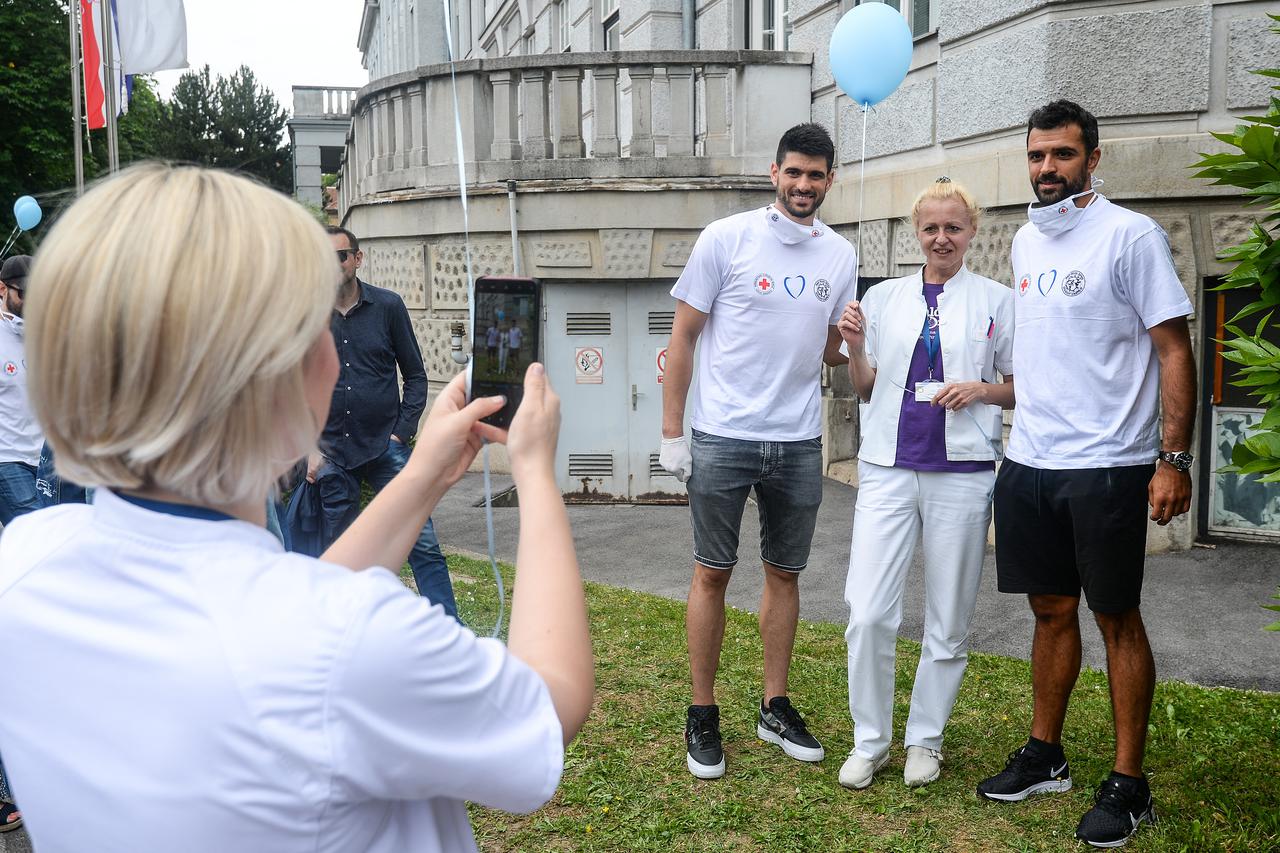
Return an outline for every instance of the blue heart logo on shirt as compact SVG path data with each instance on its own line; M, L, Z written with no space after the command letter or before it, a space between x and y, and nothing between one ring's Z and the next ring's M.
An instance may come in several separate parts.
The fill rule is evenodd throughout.
M1053 288L1057 274L1056 269L1051 269L1049 273L1051 277L1047 285L1044 284L1044 277L1047 273L1039 273L1037 280L1037 287L1042 296L1047 296L1049 292Z
M804 292L806 281L804 276L801 275L793 277L784 277L784 288L791 298L796 299ZM794 278L799 280L799 289L793 292L789 282Z

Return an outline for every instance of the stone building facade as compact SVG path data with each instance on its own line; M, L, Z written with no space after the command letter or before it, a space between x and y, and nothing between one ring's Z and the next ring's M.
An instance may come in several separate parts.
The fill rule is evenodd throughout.
M1223 311L1205 285L1227 270L1216 255L1241 237L1251 221L1237 195L1193 178L1189 164L1220 145L1211 137L1268 104L1268 81L1247 70L1280 66L1280 37L1270 33L1267 13L1280 13L1280 3L1233 0L899 0L916 37L910 71L900 89L866 116L865 188L858 193L864 115L835 87L826 53L831 32L850 0L453 0L450 24L457 60L451 74L440 3L417 0L366 0L359 40L372 80L357 96L341 177L341 217L368 245L368 279L400 290L410 307L433 381L444 381L458 369L448 354L448 324L466 316L467 303L455 136L455 86L468 187L472 259L477 274L522 270L558 287L585 312L594 293L665 294L707 221L771 200L767 171L779 133L797 121L814 120L833 130L839 173L821 217L852 240L862 203L862 275L876 278L905 274L923 262L911 229L902 219L917 191L943 173L969 186L989 213L967 256L972 270L1009 282L1009 245L1031 199L1022 144L1029 110L1055 96L1076 99L1100 117L1103 155L1098 172L1109 198L1155 217L1169 234L1177 269L1196 309L1192 332L1208 389L1198 452L1213 451L1222 428L1215 413L1217 378L1204 311ZM857 449L857 406L841 371L833 371L826 398L826 451L835 469ZM1213 532L1223 492L1204 458L1197 466L1198 513L1152 535L1155 547L1188 547L1196 533ZM1280 503L1253 495L1259 528L1280 527ZM508 188L515 181L516 231L513 250ZM548 345L560 335L548 324Z

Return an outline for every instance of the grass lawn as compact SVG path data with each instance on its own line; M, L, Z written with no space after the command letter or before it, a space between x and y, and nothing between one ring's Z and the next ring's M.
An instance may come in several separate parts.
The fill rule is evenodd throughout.
M588 583L587 592L597 667L597 700L588 725L569 748L559 794L536 814L520 817L473 807L472 816L481 849L488 851L598 850L603 851L930 851L1090 849L1073 840L1074 825L1091 804L1093 788L1110 770L1112 749L1110 707L1104 674L1082 672L1067 718L1065 744L1076 787L1069 794L1043 796L1007 806L978 800L973 791L978 780L1002 768L1009 751L1025 742L1030 720L1029 664L1021 661L974 653L947 734L943 776L919 790L904 787L901 737L919 645L900 640L897 659L896 740L893 757L864 792L839 787L837 773L853 742L846 690L846 650L841 626L800 623L791 674L791 694L828 753L817 765L794 761L755 737L755 712L760 690L761 648L755 615L732 609L728 615L718 692L728 772L722 780L698 781L686 771L682 732L689 687L681 602ZM1146 761L1160 823L1143 829L1128 846L1135 850L1280 850L1280 784L1272 765L1280 756L1280 695L1158 683ZM489 564L454 555L450 559L461 613L482 634L493 624L496 598Z

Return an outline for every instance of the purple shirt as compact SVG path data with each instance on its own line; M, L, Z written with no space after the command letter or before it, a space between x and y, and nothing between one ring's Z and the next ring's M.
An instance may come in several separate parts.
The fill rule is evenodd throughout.
M973 472L994 470L994 461L951 461L947 459L945 440L946 409L926 402L917 402L915 398L915 384L930 380L930 358L922 335L917 342L907 374L900 413L895 467L932 472ZM938 325L939 316L937 300L945 285L924 283L923 294L927 305L928 329L934 340L933 381L945 382Z

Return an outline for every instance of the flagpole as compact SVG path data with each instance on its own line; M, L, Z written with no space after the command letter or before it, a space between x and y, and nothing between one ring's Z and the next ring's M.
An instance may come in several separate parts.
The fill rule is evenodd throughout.
M117 124L117 105L119 94L116 81L114 47L114 18L111 0L102 0L101 4L103 13L103 31L101 37L104 47L104 86L106 98L105 106L108 153L108 167L110 174L119 170L119 163Z
M72 94L72 112L76 185L76 194L78 198L83 193L84 175L81 117L80 54L77 22L78 18L79 0L71 0L68 5L69 19L70 63Z

